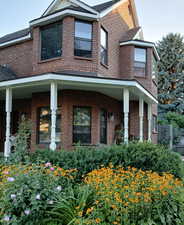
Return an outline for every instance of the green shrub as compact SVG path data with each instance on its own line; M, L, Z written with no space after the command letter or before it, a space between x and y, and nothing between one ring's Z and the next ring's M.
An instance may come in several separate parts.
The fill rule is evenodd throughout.
M69 171L64 171L63 169L50 166L51 165L41 166L43 165L21 166L16 165L12 166L7 166L2 168L0 179L0 212L2 225L10 224L8 225L39 225L40 220L44 218L45 212L57 199L59 195L61 196L65 189L72 185L72 179L70 178Z
M45 162L50 162L59 166L66 169L76 168L79 172L77 173L79 182L83 175L84 175L95 169L101 168L101 165L108 166L110 162L115 166L121 165L125 167L131 166L145 170L151 170L157 172L168 172L180 178L184 176L184 165L179 154L173 152L167 149L162 146L146 142L144 143L130 143L127 147L126 145L106 147L97 149L82 148L78 150L70 152L64 151L56 152L52 152L48 150L40 150L33 154L31 157L32 162L42 161Z

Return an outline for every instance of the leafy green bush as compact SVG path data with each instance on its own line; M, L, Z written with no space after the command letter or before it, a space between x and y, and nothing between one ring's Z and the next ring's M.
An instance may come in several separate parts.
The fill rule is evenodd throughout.
M59 166L66 169L76 168L79 172L78 173L78 181L81 181L82 176L92 171L92 170L100 168L101 165L108 166L110 162L115 166L121 165L125 167L131 166L145 170L151 170L157 172L168 172L180 178L184 176L184 165L181 159L179 154L173 152L167 149L162 146L146 142L144 143L131 143L128 145L114 146L96 149L92 149L82 148L75 151L70 152L64 151L56 152L52 152L48 150L40 150L33 154L31 157L32 162L42 161L45 162L50 162Z
M44 218L45 213L58 197L58 196L62 196L63 191L70 186L72 186L72 180L70 177L70 171L66 171L60 168L53 167L49 163L44 166L40 165L26 166L19 165L9 166L3 167L1 171L0 182L0 213L1 217L2 225L6 224L13 225L39 225L40 220Z
M53 206L51 210L47 212L46 216L47 218L43 220L42 225L47 225L54 221L55 225L60 225L77 224L77 221L79 221L84 217L86 216L89 209L95 205L95 195L96 193L93 188L88 185L76 185L75 188L70 188L65 194L65 196L60 196L56 202Z

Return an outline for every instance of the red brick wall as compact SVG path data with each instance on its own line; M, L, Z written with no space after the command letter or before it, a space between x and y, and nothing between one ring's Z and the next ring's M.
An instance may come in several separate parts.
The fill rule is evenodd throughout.
M71 70L85 72L97 72L97 64L99 51L98 50L98 22L94 22L93 25L93 45L92 43L93 54L92 58L87 59L89 58L75 57L74 54L74 27L75 21L73 17L68 16L63 19L63 42L62 44L63 48L63 52L62 56L54 59L44 60L46 61L40 61L40 50L39 52L40 46L40 35L39 28L34 29L33 36L34 41L33 42L33 74L38 74L50 72L56 72L64 70Z
M3 48L0 48L0 65L6 64L9 65L12 69L17 75L18 76L28 76L32 74L32 41L28 41L15 45Z
M101 94L94 92L88 92L69 90L64 90L59 93L58 99L58 103L61 107L62 120L61 124L62 130L62 147L67 149L71 148L72 144L72 132L73 110L73 106L88 106L92 108L92 144L95 145L99 144L100 140L99 139L100 132L99 117L100 109L105 109L109 112L113 112L115 116L115 120L113 121L108 120L108 144L112 144L114 140L114 130L116 125L121 123L121 104L117 101L111 98ZM31 106L32 113L31 117L34 125L32 135L32 149L36 148L35 142L36 144L37 118L37 111L39 107L49 106L50 102L49 93L38 93L33 95L32 100L32 108Z

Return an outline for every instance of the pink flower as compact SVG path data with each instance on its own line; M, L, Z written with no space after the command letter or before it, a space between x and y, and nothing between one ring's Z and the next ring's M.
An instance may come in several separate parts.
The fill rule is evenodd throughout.
M9 222L10 220L10 216L7 216L7 215L2 219L6 222Z
M61 185L60 187L59 185L56 189L57 191L61 191L62 189Z
M8 176L7 181L12 182L16 181L15 180L13 177L9 177Z
M4 174L7 175L9 174L9 171L4 171Z
M51 167L50 170L53 171L55 170L54 167Z
M15 199L16 197L16 195L15 194L11 194L10 198L11 196L11 199Z
M26 210L24 211L25 215L29 215L30 214L30 210Z
M45 167L51 167L52 164L49 162L48 161L45 165Z

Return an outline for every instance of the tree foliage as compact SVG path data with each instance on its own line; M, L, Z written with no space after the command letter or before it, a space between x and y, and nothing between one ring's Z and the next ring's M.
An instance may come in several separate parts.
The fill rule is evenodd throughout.
M159 108L160 112L164 113L171 112L177 112L183 114L184 112L184 56L184 42L183 37L179 34L175 34L171 33L158 42L157 47L158 52L160 56L160 61L158 64L158 72L159 70L158 79L158 90Z

